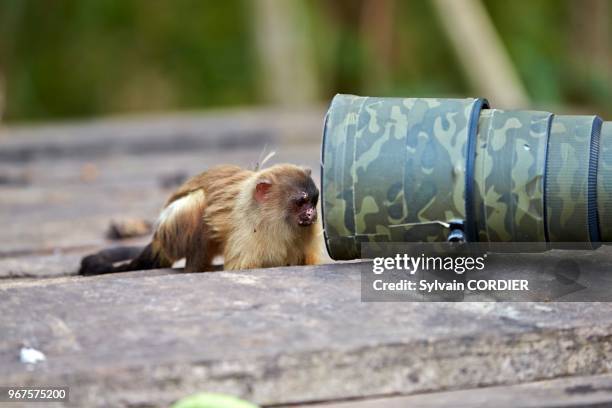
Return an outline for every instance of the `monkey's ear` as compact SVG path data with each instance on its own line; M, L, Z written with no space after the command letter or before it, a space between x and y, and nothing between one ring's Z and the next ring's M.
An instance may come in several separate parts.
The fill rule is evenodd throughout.
M306 175L310 177L312 172L311 168L307 167L302 167L303 171L307 174Z
M254 196L255 200L259 203L261 203L265 201L267 197L267 195L272 184L267 180L260 180L257 184L255 189Z

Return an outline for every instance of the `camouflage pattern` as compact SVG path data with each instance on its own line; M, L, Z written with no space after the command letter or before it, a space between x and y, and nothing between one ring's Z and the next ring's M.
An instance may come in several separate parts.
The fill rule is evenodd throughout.
M604 122L602 127L600 139L600 153L598 167L597 192L597 202L601 240L605 243L612 244L612 216L612 122Z
M546 242L544 191L548 137L551 125L552 114L547 112L525 111L507 111L490 109L481 111L477 140L474 177L475 182L474 197L478 238L481 242ZM540 250L546 249L544 244Z
M595 116L580 116L556 115L553 120L549 144L546 184L546 192L547 212L550 242L590 242L589 218L596 217L596 209L589 209L589 174L591 166L591 145L594 127L599 119Z
M446 241L451 222L463 222L466 216L465 193L468 131L474 128L483 100L467 99L372 98L338 94L333 100L326 119L322 155L322 210L328 251L333 259L348 259L359 258L359 242L375 242Z
M484 99L382 98L336 95L326 116L322 150L322 213L328 252L333 259L359 259L361 243L408 242L445 242L453 228L463 227L468 240L481 242L489 249L499 242L530 243L531 250L540 251L569 242L595 247L600 240L612 242L612 223L605 223L612 215L612 122L603 123L597 116L569 116L537 111L509 111L489 109Z

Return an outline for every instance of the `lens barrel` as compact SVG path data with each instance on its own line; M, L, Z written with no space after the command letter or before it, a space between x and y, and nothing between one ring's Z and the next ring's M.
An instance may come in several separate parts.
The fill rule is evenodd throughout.
M599 150L599 159L597 171L597 211L601 240L604 243L612 243L612 149L612 122L607 121L603 123L601 130Z
M460 238L471 242L491 243L504 242L526 242L539 243L533 250L544 250L555 247L557 243L580 243L580 247L595 248L600 242L612 241L612 226L601 222L612 215L612 122L604 122L597 116L556 115L548 112L520 110L513 111L490 109L486 99L383 98L337 95L332 102L325 119L322 148L322 209L326 243L330 256L335 259L359 259L361 242L443 242Z

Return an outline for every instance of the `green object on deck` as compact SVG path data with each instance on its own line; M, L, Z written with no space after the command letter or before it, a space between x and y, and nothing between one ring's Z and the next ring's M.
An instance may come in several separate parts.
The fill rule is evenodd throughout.
M239 399L235 397L222 394L212 393L200 393L184 398L172 405L172 408L258 408L258 406L246 401Z

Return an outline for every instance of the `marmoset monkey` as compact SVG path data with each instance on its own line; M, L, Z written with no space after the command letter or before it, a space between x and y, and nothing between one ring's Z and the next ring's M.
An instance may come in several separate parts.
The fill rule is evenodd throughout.
M86 275L125 271L171 267L176 260L186 258L185 271L210 271L213 258L218 255L224 255L224 269L231 270L279 266L317 264L320 251L320 232L317 220L317 204L319 192L312 179L310 170L290 164L281 164L257 171L252 171L229 165L214 167L186 181L168 200L159 217L151 243L145 247L139 255L128 263L114 267L113 260L103 252L85 257L82 261L80 273Z

